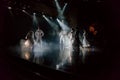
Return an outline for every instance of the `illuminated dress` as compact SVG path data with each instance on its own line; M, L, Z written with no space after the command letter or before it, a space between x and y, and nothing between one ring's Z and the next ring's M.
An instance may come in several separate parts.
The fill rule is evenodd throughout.
M44 35L43 31L38 28L38 30L36 30L35 35L34 43L36 44L40 44L42 48L42 38Z
M73 62L72 61L72 57L73 45L74 38L73 37L72 32L61 31L59 35L60 37L60 56L61 62L57 65L56 66L57 69L59 69L59 67L63 66L66 62L69 63Z
M39 53L41 48L42 48L42 38L44 35L43 31L39 29L37 31L36 29L35 35L35 39L33 35L34 44L34 47L33 52L35 53Z
M39 64L39 63L43 62L41 61L42 59L41 58L42 56L42 51L41 53L42 45L42 38L44 35L43 31L38 28L38 30L36 30L35 35L35 39L33 35L33 38L34 42L33 49L34 57L34 61ZM40 59L41 59L41 60L40 60Z

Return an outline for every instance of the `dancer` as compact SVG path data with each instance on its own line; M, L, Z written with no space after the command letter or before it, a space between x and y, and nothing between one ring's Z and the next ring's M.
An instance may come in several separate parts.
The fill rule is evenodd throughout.
M32 37L33 37L34 43L33 49L34 57L33 62L38 63L36 64L43 63L43 59L42 56L43 58L42 54L43 54L41 50L43 46L42 45L42 37L44 36L44 32L40 29L38 28L35 33Z
M21 52L21 56L24 60L25 59L29 60L32 56L32 50L34 42L33 41L32 34L33 36L33 31L29 31L26 36L24 41L23 38L20 42Z
M35 33L35 39L36 37L35 42L37 42L37 43L42 45L42 38L44 35L43 31L42 30L38 28Z
M88 47L90 47L90 45L86 38L86 31L84 31L83 36L82 46L83 48Z
M61 62L55 66L57 67L55 68L60 69L58 68L62 66L66 63L71 63L72 62L72 58L73 46L74 39L73 35L73 31L72 28L70 32L64 31L64 30L60 32L60 56Z

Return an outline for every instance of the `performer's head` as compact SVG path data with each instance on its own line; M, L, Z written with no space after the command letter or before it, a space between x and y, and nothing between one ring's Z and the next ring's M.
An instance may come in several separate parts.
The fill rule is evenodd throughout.
M37 39L39 39L44 36L44 34L42 30L38 28L35 33L36 40Z

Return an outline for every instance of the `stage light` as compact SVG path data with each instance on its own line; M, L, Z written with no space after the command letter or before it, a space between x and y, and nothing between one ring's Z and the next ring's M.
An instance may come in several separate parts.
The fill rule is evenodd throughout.
M31 16L27 11L23 9L22 12L23 12L31 17Z
M53 29L57 31L59 28L59 27L56 23L51 20L53 19L50 19L44 15L42 15L43 17L49 24Z
M41 15L44 17L45 19L45 15Z
M50 19L53 19L51 16Z
M36 13L32 13L35 15L36 15Z
M11 10L13 8L9 6L8 9Z
M67 4L66 2L62 10L62 14L63 14L66 8Z
M24 10L22 10L22 12L27 12Z
M71 29L67 26L69 25L67 25L62 21L64 20L60 21L58 18L56 19L62 29L62 30L67 31L69 32L70 30Z
M24 44L25 44L25 47L29 47L30 45L30 41L28 40L26 40Z

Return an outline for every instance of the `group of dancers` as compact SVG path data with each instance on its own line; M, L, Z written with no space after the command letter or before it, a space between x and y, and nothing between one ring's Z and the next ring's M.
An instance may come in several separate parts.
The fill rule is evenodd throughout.
M56 66L57 70L58 69L66 63L72 63L72 54L74 50L73 47L74 47L73 44L75 40L76 31L69 27L67 21L66 21L64 16L63 14L67 5L67 3L65 4L63 8L61 8L57 0L55 0L56 7L58 12L58 17L56 19L57 23L56 23L50 19L48 18L44 15L43 16L43 17L50 25L57 33L59 37L59 43L60 47L59 45L60 53L59 52L60 61ZM43 29L42 31L38 26L38 28L35 32L33 31L28 32L28 33L25 38L25 40L22 40L21 43L21 50L23 54L22 53L22 57L29 60L30 59L32 55L32 53L36 53L32 56L34 56L34 59L33 60L38 63L42 62L41 63L43 62L42 56L40 61L39 58L40 60L40 56L37 55L42 53L40 53L40 52L43 46L42 41L43 41L42 38L44 35ZM90 45L86 38L86 32L85 30L83 34L81 38L80 36L80 41L82 44L83 45L79 45L83 48L91 46ZM81 36L80 34L77 35ZM58 29L57 31L56 29ZM30 53L31 55L29 55ZM59 27L61 28L58 28Z

